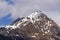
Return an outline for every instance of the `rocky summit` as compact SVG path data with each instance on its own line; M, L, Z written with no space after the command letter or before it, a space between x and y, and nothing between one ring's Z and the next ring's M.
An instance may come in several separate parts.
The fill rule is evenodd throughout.
M52 19L48 18L45 14L40 11L34 11L36 12L32 12L29 16L21 18L19 18L13 22L9 25L3 26L5 27L0 27L0 40L60 40L60 28Z

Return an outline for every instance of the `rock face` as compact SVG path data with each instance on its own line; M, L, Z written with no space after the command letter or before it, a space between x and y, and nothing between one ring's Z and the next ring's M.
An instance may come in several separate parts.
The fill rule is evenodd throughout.
M26 17L21 19L22 20L18 19L18 21L14 21L12 24L8 25L5 27L1 27L0 30L0 40L60 40L60 29L58 25L52 20L50 19L44 14L40 11L35 11L37 12L34 12L30 15Z

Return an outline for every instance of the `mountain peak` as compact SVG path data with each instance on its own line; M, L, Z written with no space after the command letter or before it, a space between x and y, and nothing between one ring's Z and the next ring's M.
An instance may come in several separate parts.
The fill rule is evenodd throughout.
M9 40L9 38L12 40L20 40L20 38L26 39L29 40L60 40L60 30L58 29L60 29L56 23L52 20L48 18L45 14L42 13L42 11L35 11L34 13L33 11L31 15L30 13L30 15L26 17L18 18L11 24L13 25L6 25L5 27L1 28L0 29L0 36L1 40L2 40L5 38L6 39L7 40ZM2 36L3 38L4 36L4 38L3 39ZM6 37L8 38L6 38L5 37Z
M47 16L41 12L43 11L34 11L36 12L32 12L32 15L31 13L28 17L32 19L33 17L34 19L41 18L45 18Z
M41 11L34 11L36 12L32 12L29 16L26 17L30 18L30 22L34 23L35 21L39 21L43 19L47 19L48 17Z
M18 18L14 21L13 21L11 25L20 25L22 21L23 22L27 22L26 21L30 22L34 24L36 21L40 21L46 19L50 19L41 11L36 11L32 12L29 16L26 17Z

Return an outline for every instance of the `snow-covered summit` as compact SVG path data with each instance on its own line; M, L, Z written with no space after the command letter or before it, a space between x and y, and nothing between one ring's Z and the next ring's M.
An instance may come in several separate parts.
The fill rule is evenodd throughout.
M38 21L42 19L47 18L47 16L45 14L44 15L42 11L34 11L36 12L32 12L28 17L27 15L27 18L26 17L24 20L28 21L27 20L27 19L28 18L29 20L30 22L35 23L33 22Z
M46 15L41 12L43 11L34 11L36 12L31 12L33 13L28 16L28 17L32 19L32 18L36 19L40 17L46 17Z

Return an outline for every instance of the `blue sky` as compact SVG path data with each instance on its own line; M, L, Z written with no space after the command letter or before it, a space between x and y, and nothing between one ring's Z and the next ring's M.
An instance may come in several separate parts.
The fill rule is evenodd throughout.
M3 16L3 17L0 18L0 26L7 25L8 25L13 22L13 19L11 17L11 13L7 13L9 14ZM13 1L9 0L1 0L1 2L4 1L9 5L13 5L14 4ZM1 5L2 5L2 4L1 3Z
M0 26L4 25L8 25L8 24L12 23L13 19L9 18L11 17L11 14L9 14L1 18L0 19Z
M29 12L36 10L40 10L50 18L53 20L60 26L60 0L0 0L0 25L7 25L11 23L12 21L19 17L23 17L24 16L25 17L30 14L32 14Z

